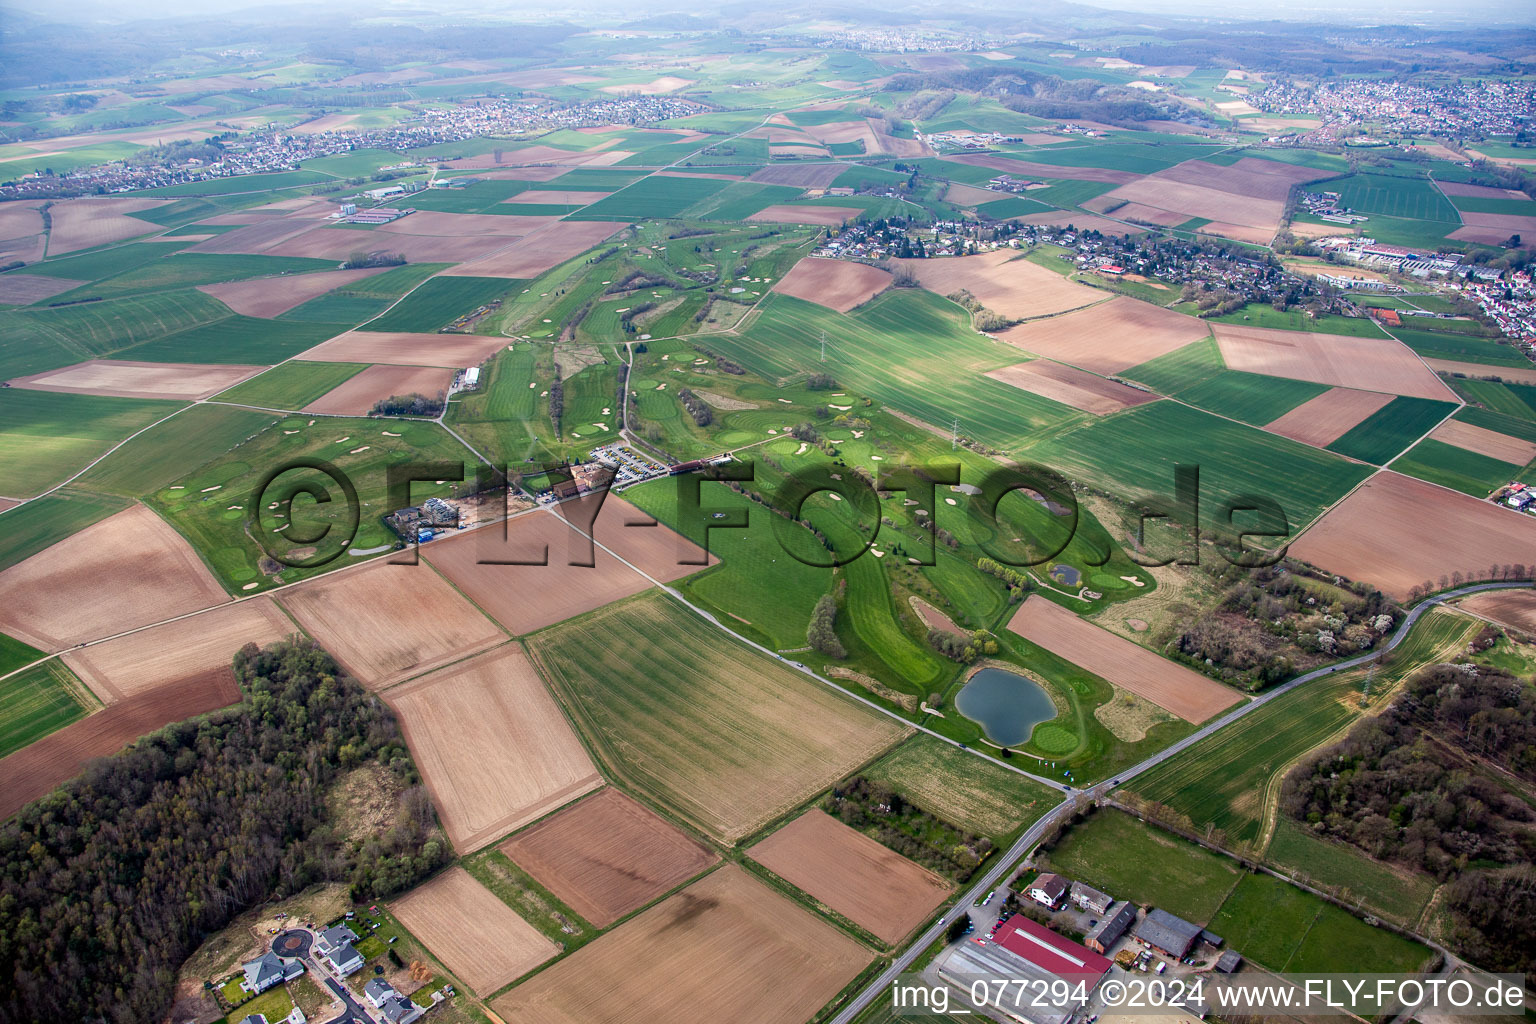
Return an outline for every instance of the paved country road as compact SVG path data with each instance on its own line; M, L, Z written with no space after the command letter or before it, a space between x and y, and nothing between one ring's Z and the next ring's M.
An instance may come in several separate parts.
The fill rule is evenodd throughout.
M1446 601L1484 591L1506 589L1531 589L1533 583L1486 583L1459 588L1427 600L1410 610L1384 646L1368 653L1308 672L1246 703L1127 770L1082 791L1086 797L1096 797L1166 761L1265 704L1309 682L1368 663L1401 644L1422 614ZM1057 818L1071 810L1076 800L1070 796L1032 825L991 867L978 883L962 894L953 905L831 1020L831 1024L849 1024L902 974L908 972L916 958L944 933L949 924L986 892L992 891Z

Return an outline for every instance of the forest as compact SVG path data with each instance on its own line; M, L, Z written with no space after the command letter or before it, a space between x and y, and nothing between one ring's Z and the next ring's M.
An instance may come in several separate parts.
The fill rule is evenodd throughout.
M141 1022L161 1019L171 1003L177 968L205 938L225 927L242 911L324 881L346 882L356 900L385 896L414 884L452 856L392 714L381 700L344 675L329 655L306 640L293 640L261 650L250 644L235 657L235 671L245 699L231 708L166 727L113 756L92 762L84 774L24 809L0 830L0 957L9 967L0 976L0 1022ZM327 809L327 792L345 773L370 761L385 767L403 787L395 823L385 834L351 837Z
M1536 780L1536 685L1499 670L1471 665L1439 664L1416 675L1386 712L1359 722L1342 741L1299 764L1283 781L1281 810L1319 835L1352 844L1374 857L1428 873L1451 884L1447 892L1460 948L1483 966L1530 971L1536 963L1536 883L1529 866L1536 857L1532 785Z

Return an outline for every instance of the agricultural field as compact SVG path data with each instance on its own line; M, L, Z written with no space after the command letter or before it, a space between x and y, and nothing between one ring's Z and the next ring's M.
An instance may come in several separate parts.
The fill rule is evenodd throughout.
M69 478L127 437L176 411L180 407L174 402L30 390L12 387L0 391L0 469L4 475L4 486L7 497L22 498L33 496Z
M1413 352L1388 337L1360 338L1267 328L1218 324L1214 332L1228 368L1259 374L1370 391L1380 391L1438 401L1451 401L1450 391Z
M160 624L100 643L63 653L62 658L104 705L152 694L159 689L195 681L212 688L228 689L236 685L232 665L235 654L248 642L264 647L294 633L293 623L266 597L255 601L221 606L204 613Z
M1351 579L1368 582L1401 601L1411 588L1427 581L1442 587L1441 578L1456 572L1483 579L1489 567L1511 560L1536 542L1536 521L1449 490L1384 470L1340 502L1290 547L1292 556ZM1455 531L1444 528L1450 521L1457 524Z
M627 186L571 215L571 220L626 220L635 221L679 216L686 210L726 188L728 182L711 178L693 177L651 176Z
M597 928L605 928L705 870L719 860L716 854L631 798L609 787L527 828L502 844L499 850Z
M464 870L454 866L389 905L391 911L401 923L474 992L487 996L556 955L560 950Z
M389 332L434 332L446 326L456 318L499 299L511 289L515 282L495 277L442 277L432 278L422 283L386 312L365 324L362 330Z
M1473 451L1462 445L1447 443L1431 435L1390 463L1392 471L1454 489L1481 499L1520 476L1522 467L1532 461L1528 458L1516 464Z
M1266 430L1313 446L1326 447L1393 402L1395 396L1334 386L1268 423ZM1273 384L1279 385L1282 380L1272 377Z
M221 603L227 598L192 548L178 533L146 507L139 504L73 534L0 574L0 628L7 634L44 650L55 651ZM131 602L120 599L124 593L135 595Z
M90 360L62 369L13 379L9 384L15 388L55 393L182 401L202 400L260 371L259 366L178 364L169 362L139 362L120 360Z
M1056 804L1057 793L1024 776L968 754L935 737L920 733L890 752L861 773L872 781L884 783L926 810L969 831L986 836L1001 845Z
M141 432L91 466L75 481L79 486L103 493L133 497L147 495L173 482L189 470L213 459L270 426L275 419L270 413L213 404L201 404L189 407Z
M366 368L365 364L292 361L274 367L217 395L218 402L277 410L298 410L317 400Z
M509 645L401 685L387 693L450 839L459 852L469 853L599 787L603 781L521 648Z
M1455 410L1455 406L1449 402L1407 397L1398 397L1341 435L1327 449L1361 461L1382 465L1389 462L1415 441L1428 433Z
M951 890L947 881L814 807L747 850L750 858L888 944L896 944L922 923Z
M289 614L365 687L379 689L469 656L505 640L505 634L428 565L390 564L394 559L384 559L354 570L331 574L282 592L280 601Z
M861 972L873 955L864 947L733 865L727 865L588 945L491 1003L501 1018L534 1024L624 1024L644 1020L695 1024L748 1019L764 1024L796 1024L809 1018Z
M1190 459L1184 438L1201 437L1199 465L1203 507L1214 511L1240 495L1264 495L1280 503L1291 531L1301 528L1370 473L1368 468L1247 426L1225 420L1167 400L1137 407L1124 413L1060 433L1030 446L1025 453L1038 462L1108 489L1123 499L1173 494L1173 464Z
M1072 879L1082 881L1119 899L1158 907L1197 923L1210 921L1244 875L1236 862L1156 830L1119 811L1106 809L1096 812L1084 823L1071 829L1048 855L1050 869Z
M801 261L772 287L774 291L819 304L835 311L845 313L867 301L891 285L891 275L877 268L854 262L810 257Z
M78 720L100 704L66 665L55 659L16 673L0 681L0 759ZM42 657L42 652L35 650L36 657Z
M609 606L528 639L531 653L610 774L638 788L722 842L737 842L896 742L904 727L738 644L660 595Z
M944 259L911 259L895 261L915 276L922 287L938 295L947 296L964 290L970 293L980 305L1007 318L1020 320L1062 313L1099 302L1104 297L1098 291L1073 283L1025 258L1013 250L1005 248L979 255Z
M1475 595L1462 599L1457 606L1470 613L1487 618L1526 633L1536 635L1536 595L1528 591L1503 591Z
M1439 332L1402 327L1392 329L1392 334L1414 351L1424 357L1490 366L1488 373L1496 376L1497 370L1492 368L1501 366L1529 370L1533 368L1531 362L1505 340L1458 333Z
M1241 700L1240 695L1212 679L1106 631L1041 595L1026 599L1008 623L1009 630L1056 655L1150 701L1193 724L1202 723Z
M1000 332L998 338L1020 349L1104 375L1116 374L1177 350L1210 334L1207 326L1194 318L1122 296L1066 315L1031 322Z
M303 407L305 412L347 416L368 416L379 403L396 396L422 395L430 400L446 396L458 372L452 368L388 365L369 366L354 375L348 376L333 388ZM308 364L318 366L351 364Z

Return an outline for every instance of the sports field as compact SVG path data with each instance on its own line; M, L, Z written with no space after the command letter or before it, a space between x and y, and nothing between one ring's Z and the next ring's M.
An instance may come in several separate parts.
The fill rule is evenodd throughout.
M798 1024L808 1019L857 975L873 956L864 947L733 865L728 865L579 950L491 1004L501 1019L529 1024L638 1024L663 1020L677 1024L708 1024L728 1020L750 1020L758 1024Z
M653 595L614 605L530 637L529 649L610 774L640 788L720 841L734 843L894 743L905 731L902 726L736 643L667 598Z
M610 786L527 828L502 844L500 850L595 927L605 928L718 862L716 854L631 798Z
M402 685L386 694L389 702L400 717L403 731L449 836L459 852L471 852L600 786L603 781L519 646L509 645Z

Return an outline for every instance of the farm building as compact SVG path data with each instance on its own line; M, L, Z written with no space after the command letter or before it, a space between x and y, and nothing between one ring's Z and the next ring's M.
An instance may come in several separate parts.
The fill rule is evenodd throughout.
M1214 966L1215 970L1222 973L1232 973L1238 970L1244 961L1241 955L1231 949L1221 954Z
M1039 875L1028 887L1027 895L1038 904L1053 909L1060 903L1068 888L1067 880L1056 874L1047 872Z
M1107 954L1108 950L1115 944L1136 921L1136 909L1134 904L1124 901L1115 912L1104 918L1089 932L1083 943L1090 949L1101 954Z
M1111 963L1108 959L1020 915L1011 919L991 941L974 940L961 943L939 966L940 976L966 990L977 977L1021 979L1034 990L1033 983L1040 982L1048 992L1059 978L1073 988L1082 983L1084 993L1090 997L1109 970ZM1083 1004L1055 1006L1052 1011L1032 1009L1028 1018L1034 1024L1066 1024Z
M1106 913L1114 901L1112 897L1081 882L1071 883L1070 898L1079 908L1086 911L1090 910L1100 914Z
M1178 959L1185 957L1203 932L1200 927L1159 909L1149 911L1134 933L1135 937L1159 953Z

